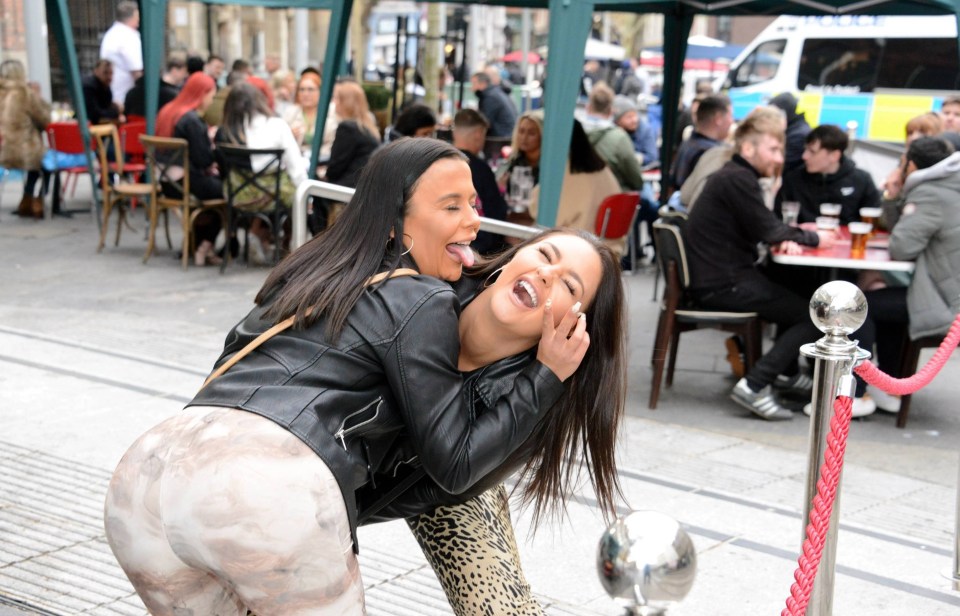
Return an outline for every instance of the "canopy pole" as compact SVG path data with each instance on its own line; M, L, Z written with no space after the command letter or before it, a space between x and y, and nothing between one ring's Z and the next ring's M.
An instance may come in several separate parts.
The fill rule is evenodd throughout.
M321 81L320 98L311 150L309 174L309 179L316 179L316 171L319 160L319 153L329 106L339 70L343 65L345 41L353 4L353 0L342 0L341 6L331 9L330 24L324 61L323 77Z
M661 168L664 172L663 176L662 191L669 192L669 172L671 166L675 143L674 142L682 88L683 63L686 53L688 36L692 26L693 14L685 5L678 5L674 13L665 15L664 24L664 41L663 50L664 56L663 85L661 101L662 110L661 153ZM668 195L662 193L661 202Z
M542 137L540 168L540 190L537 223L551 228L555 224L572 131L572 125L582 70L585 46L592 22L594 3L588 0L549 0L550 19L546 87L544 94L544 133Z

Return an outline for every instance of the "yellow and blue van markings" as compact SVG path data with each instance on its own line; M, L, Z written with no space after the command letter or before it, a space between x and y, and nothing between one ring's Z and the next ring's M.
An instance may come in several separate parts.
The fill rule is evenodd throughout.
M926 112L940 110L943 97L893 94L839 94L812 92L797 92L798 101L798 112L804 113L807 121L813 126L821 124L835 124L845 129L851 120L857 123L856 138L861 139L896 142L903 142L905 138L905 125L911 119ZM730 93L735 118L741 119L755 107L767 103L773 95L753 92L740 94Z

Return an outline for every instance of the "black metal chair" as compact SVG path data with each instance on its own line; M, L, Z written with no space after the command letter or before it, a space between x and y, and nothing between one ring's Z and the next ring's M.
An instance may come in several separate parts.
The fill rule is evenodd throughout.
M227 228L228 247L221 268L225 269L231 255L229 244L236 235L241 222L246 222L243 250L244 260L249 260L249 222L256 217L265 222L274 234L273 263L280 261L283 224L289 212L281 197L281 182L283 173L282 158L285 151L281 148L269 148L257 149L239 145L221 143L217 145L219 162L227 191ZM254 171L252 163L253 157L265 157L259 171Z
M761 320L756 312L734 312L706 309L695 306L688 296L689 272L681 229L677 222L686 218L673 219L662 219L653 224L657 261L665 279L665 290L661 305L652 356L653 372L649 402L649 409L656 409L669 350L669 362L666 366L666 387L672 386L680 335L684 332L700 329L717 329L738 334L744 340L746 365L748 370L762 355Z

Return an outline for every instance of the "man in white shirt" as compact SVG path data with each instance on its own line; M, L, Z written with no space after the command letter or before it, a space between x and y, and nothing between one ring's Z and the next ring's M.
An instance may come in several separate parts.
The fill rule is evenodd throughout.
M117 5L116 14L117 20L104 35L100 47L100 58L110 60L113 66L114 74L111 86L113 101L122 107L126 94L133 86L135 81L143 72L142 44L139 30L140 16L137 2L130 0L122 0Z

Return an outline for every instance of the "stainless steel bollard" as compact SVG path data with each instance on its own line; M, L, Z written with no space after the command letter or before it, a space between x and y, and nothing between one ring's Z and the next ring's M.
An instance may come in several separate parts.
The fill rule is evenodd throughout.
M871 357L869 353L858 348L856 341L852 341L847 337L862 325L867 316L867 305L863 293L853 284L843 281L833 281L822 285L810 299L810 313L812 321L826 335L815 343L805 345L799 350L803 355L815 359L812 407L810 422L807 477L801 543L804 538L826 449L826 438L834 411L834 400L838 394L853 396L855 383L851 372L856 363ZM809 604L806 612L807 616L826 616L832 614L832 607L840 490L838 486L828 532Z
M954 591L960 591L960 475L958 475L957 497L956 510L956 522L954 542L954 556L952 568L944 571L943 575L952 581L952 587Z

